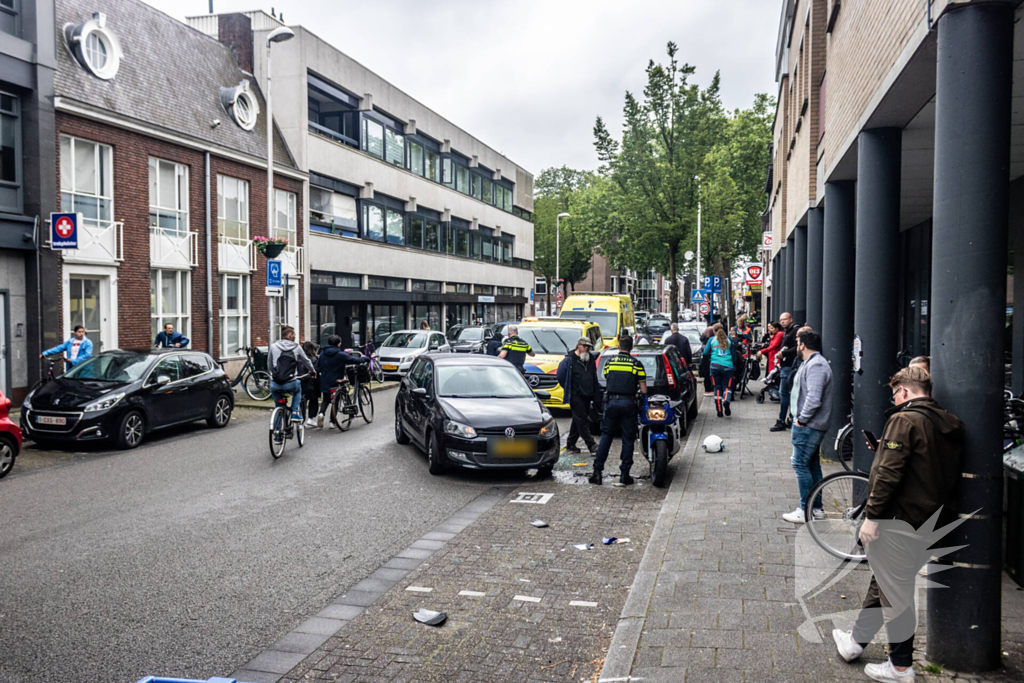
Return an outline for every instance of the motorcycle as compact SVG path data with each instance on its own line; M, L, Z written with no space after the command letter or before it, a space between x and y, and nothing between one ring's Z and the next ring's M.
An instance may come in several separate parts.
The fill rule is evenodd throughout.
M639 416L641 452L649 462L652 485L660 488L665 485L668 462L679 450L685 433L681 433L677 415L668 396L662 395L645 396L643 406Z

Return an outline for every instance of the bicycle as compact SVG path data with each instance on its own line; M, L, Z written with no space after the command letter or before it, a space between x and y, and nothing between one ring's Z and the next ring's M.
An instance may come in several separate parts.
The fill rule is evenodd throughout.
M292 421L292 412L289 400L289 396L285 394L275 400L275 407L271 415L269 439L271 454L275 460L280 458L284 451L288 439L295 437L300 448L304 445L305 435L305 420ZM307 374L295 378L301 381Z
M376 350L375 346L371 340L360 349L362 354L370 358L370 378L378 383L384 383L384 372L379 359L375 356Z
M363 364L346 366L346 378L338 379L338 386L332 389L331 404L331 421L343 432L348 430L355 415L359 413L367 424L373 422L374 410L372 395L369 385L370 377L370 369Z
M813 539L828 553L839 559L858 562L866 560L866 552L859 539L859 531L864 520L868 494L869 475L862 472L839 472L825 477L814 486L808 496L804 511L807 527ZM815 506L823 512L819 516L814 514ZM820 498L821 506L814 505Z
M256 369L255 357L258 352L254 347L245 347L240 350L246 351L246 362L239 373L229 386L233 389L241 383L245 391L253 400L262 401L269 399L271 395L270 386L271 377L268 372Z

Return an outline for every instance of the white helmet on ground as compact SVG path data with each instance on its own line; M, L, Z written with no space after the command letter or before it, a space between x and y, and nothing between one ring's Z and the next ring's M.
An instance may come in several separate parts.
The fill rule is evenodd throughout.
M715 453L723 451L725 447L725 445L722 438L716 435L710 435L703 441L702 448L709 453Z

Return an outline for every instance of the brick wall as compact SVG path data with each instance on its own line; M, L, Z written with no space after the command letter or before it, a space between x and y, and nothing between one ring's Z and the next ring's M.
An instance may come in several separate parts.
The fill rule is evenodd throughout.
M186 165L189 170L189 230L197 234L198 266L191 268L191 299L190 306L192 347L219 357L218 313L219 301L217 263L217 173L247 180L250 185L250 237L267 234L266 170L211 155L211 262L213 266L213 331L207 327L207 291L205 213L205 170L203 153L109 125L59 112L57 116L58 155L60 134L66 134L110 145L113 149L113 176L114 220L123 222L124 259L118 268L117 279L118 303L118 347L123 348L148 347L151 343L150 259L148 162L150 156ZM266 259L260 255L251 279L251 339L258 344L266 344L268 325L267 299L263 294ZM275 174L275 187L295 193L297 197L296 213L298 244L302 246L302 182ZM300 331L304 326L306 312L303 288L299 286ZM63 268L62 263L56 276L62 284ZM63 316L64 295L61 283L60 301Z
M244 14L236 13L232 14L223 14L218 16L218 26L219 30L218 37L220 41L230 47L240 68L247 73L253 74L253 44L250 18Z

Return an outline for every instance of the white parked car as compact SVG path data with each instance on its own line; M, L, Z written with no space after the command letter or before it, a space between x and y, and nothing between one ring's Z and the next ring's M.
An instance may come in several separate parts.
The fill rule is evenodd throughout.
M377 350L377 357L381 365L386 378L400 378L406 375L415 358L427 352L451 352L451 346L443 333L437 331L421 330L402 330L391 333Z

